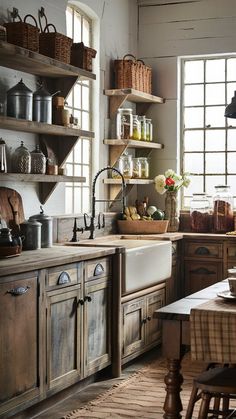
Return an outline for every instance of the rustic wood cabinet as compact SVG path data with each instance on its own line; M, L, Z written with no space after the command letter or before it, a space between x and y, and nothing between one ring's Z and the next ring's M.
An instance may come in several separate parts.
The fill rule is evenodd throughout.
M42 336L41 309L42 301L41 282L39 277L39 273L36 271L4 278L0 279L0 395L0 417L6 417L5 413L10 410L14 413L18 405L23 405L27 402L29 404L40 399L43 387L42 366Z
M225 244L225 248L226 260L227 261L225 265L224 274L224 278L226 278L229 276L227 270L236 266L236 243L228 242L228 240Z
M189 295L213 284L223 279L224 264L223 253L223 241L217 240L212 241L198 240L192 240L184 239L184 283L185 295Z
M130 299L122 304L122 358L122 362L124 363L144 352L161 342L161 327L153 317L154 311L165 305L165 287L164 284L158 286L157 290L153 292L149 292L149 294L147 289L145 294L139 297L135 298L135 294L129 296Z
M176 242L172 242L172 268L171 277L166 279L166 304L169 304L181 298L182 298L183 291L183 287L181 271L181 253L182 245L181 241L174 241Z

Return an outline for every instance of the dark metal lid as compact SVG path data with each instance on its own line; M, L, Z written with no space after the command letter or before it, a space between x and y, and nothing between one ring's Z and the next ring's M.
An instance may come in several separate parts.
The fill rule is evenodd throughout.
M20 95L27 96L31 97L33 94L33 92L24 84L22 78L19 83L18 83L10 89L7 91L7 95L10 96L16 96Z

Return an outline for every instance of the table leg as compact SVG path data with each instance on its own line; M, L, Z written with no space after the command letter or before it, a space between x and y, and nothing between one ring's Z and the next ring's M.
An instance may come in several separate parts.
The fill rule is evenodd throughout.
M181 359L167 359L167 365L168 371L165 377L166 391L166 396L164 406L164 414L163 419L179 419L182 417L180 413L182 410L182 404L180 396L181 386L183 382L183 377L180 372L181 366Z

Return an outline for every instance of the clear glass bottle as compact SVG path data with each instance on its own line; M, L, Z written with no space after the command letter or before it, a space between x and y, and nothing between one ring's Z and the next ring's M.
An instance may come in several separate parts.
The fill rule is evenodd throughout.
M140 159L138 158L133 158L133 169L132 178L141 178L141 168Z
M138 115L133 115L133 140L140 140L141 138L141 124L139 120Z
M139 160L141 168L141 178L146 179L150 178L149 177L149 162L147 157L143 157L141 158L140 156Z
M132 178L133 169L133 165L132 156L130 155L122 155L119 160L119 169L123 176L123 177L127 179Z
M145 141L147 140L146 133L146 117L144 116L139 116L139 120L141 125L141 140Z
M26 174L31 172L31 156L29 150L24 146L24 142L22 141L21 140L21 144L14 152L12 158L12 168L13 172L18 173L22 173Z
M198 233L203 232L208 232L210 231L211 221L211 211L209 199L207 197L205 193L194 193L192 199L190 203L190 218L192 232L193 231Z
M133 118L132 109L124 108L119 108L117 112L116 123L116 133L117 139L129 139L133 137Z
M213 197L213 226L214 232L219 233L224 233L233 230L234 225L233 218L233 197L230 192L230 187L226 185L219 185L215 187L215 194Z
M146 119L146 140L148 141L152 141L153 139L153 129L152 120L150 119Z

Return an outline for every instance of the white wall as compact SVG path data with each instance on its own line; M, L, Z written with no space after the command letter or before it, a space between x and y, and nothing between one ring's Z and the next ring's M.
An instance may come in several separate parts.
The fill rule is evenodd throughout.
M87 12L91 14L95 21L95 29L97 34L94 39L95 43L95 48L99 48L100 52L96 59L97 75L97 80L94 85L95 87L95 93L94 108L96 117L94 130L96 135L93 145L95 149L93 165L94 173L100 168L108 164L108 147L102 144L103 138L107 137L109 128L108 111L108 99L103 94L103 88L107 89L112 87L112 79L111 63L113 59L120 58L129 51L136 54L137 46L137 4L136 0L86 0L82 1L74 1L74 4L87 7ZM9 11L14 7L18 7L21 17L29 13L37 17L38 10L41 6L44 7L49 21L55 24L58 32L65 33L65 12L67 4L67 0L43 0L39 3L37 0L1 0L0 9L0 24L8 20ZM39 212L38 186L33 183L28 183L22 184L18 183L2 182L1 185L15 189L21 194L26 218L31 215ZM25 84L34 91L35 89L35 78L29 75L0 67L0 99L9 88L13 86L23 77ZM0 135L6 142L8 147L13 150L20 144L20 140L24 140L27 147L32 151L37 141L37 136L5 130L0 130ZM45 212L51 215L58 215L64 213L64 199L63 201L64 188L64 184L59 184L47 202L44 206ZM99 184L100 192L105 194L106 192L101 183Z
M165 149L152 154L152 168L151 173L153 177L169 168L178 169L177 160L178 135L177 118L178 95L177 88L177 58L180 56L206 54L215 54L235 52L236 38L236 0L139 0L139 21L138 44L138 55L153 68L153 93L166 99L165 105L155 105L150 108L149 114L154 120L154 130L160 143L164 143ZM163 200L155 193L154 188L150 187L149 194L153 201L163 204Z

